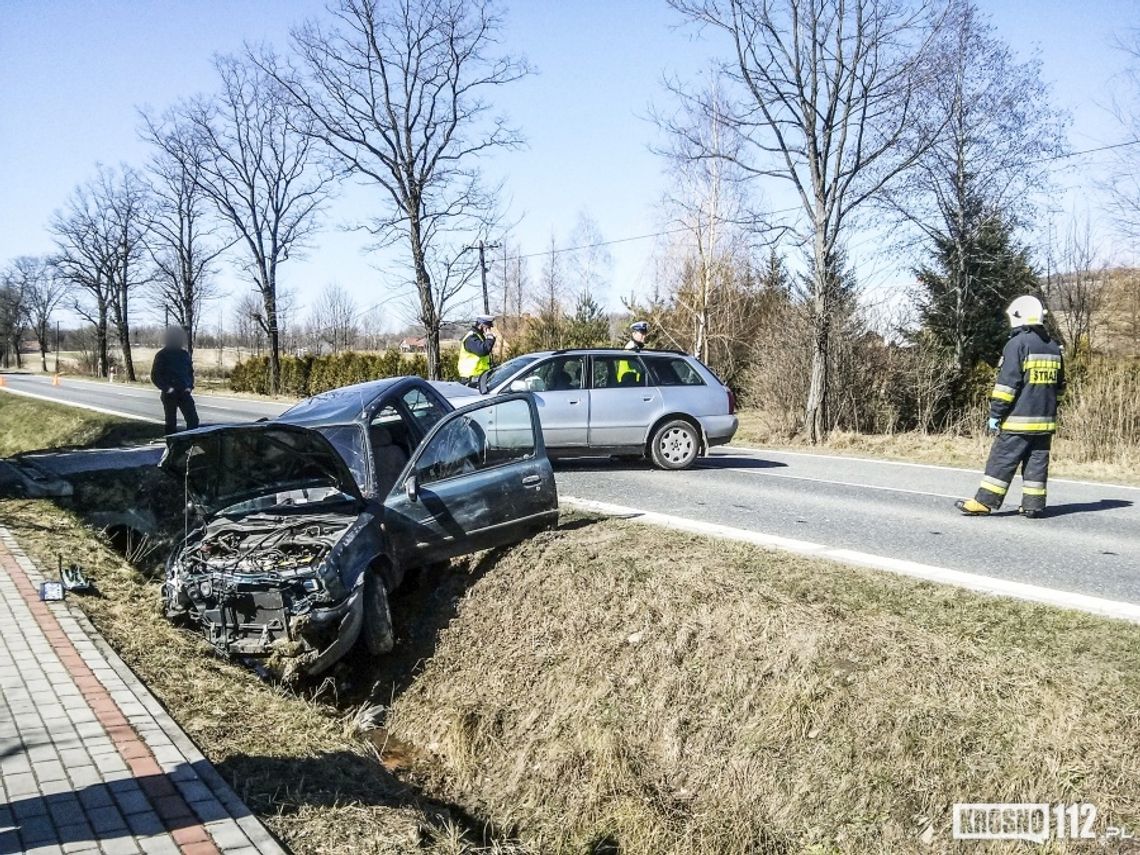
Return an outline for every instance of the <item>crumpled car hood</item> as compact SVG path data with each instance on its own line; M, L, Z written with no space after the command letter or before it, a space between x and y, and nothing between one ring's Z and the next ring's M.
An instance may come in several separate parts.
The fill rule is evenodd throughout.
M160 467L184 481L190 499L207 516L240 502L285 491L329 486L357 499L361 498L360 489L343 460L327 439L315 430L278 422L263 422L253 424L204 428L170 435Z

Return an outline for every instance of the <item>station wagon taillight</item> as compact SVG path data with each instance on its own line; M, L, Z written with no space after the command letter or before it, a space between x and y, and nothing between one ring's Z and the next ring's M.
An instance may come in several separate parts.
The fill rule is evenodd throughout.
M727 389L728 401L728 414L732 415L736 413L736 397L733 391L729 388Z

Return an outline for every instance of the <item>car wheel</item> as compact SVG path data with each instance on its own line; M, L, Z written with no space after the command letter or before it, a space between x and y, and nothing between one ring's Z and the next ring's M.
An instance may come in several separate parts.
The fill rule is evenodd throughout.
M700 436L698 430L689 422L679 419L665 423L654 433L650 447L651 460L659 468L669 470L679 470L688 468L696 460L700 447Z
M364 599L364 620L361 632L367 651L374 656L390 652L394 646L394 635L386 589L378 574L371 569L366 571L363 595Z

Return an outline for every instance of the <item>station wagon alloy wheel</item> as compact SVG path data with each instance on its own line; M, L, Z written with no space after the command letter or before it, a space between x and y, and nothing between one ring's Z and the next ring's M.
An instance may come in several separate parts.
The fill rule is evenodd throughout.
M689 467L695 460L699 450L700 440L695 428L686 421L676 420L667 423L657 430L652 441L652 459L657 466L664 469L678 470Z

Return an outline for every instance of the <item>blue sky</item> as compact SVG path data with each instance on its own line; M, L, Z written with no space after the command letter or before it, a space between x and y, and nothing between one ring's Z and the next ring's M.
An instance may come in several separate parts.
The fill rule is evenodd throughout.
M45 223L75 185L90 176L95 162L143 164L148 152L136 135L138 106L161 108L181 96L214 88L211 54L237 51L246 39L284 45L290 24L322 12L322 3L297 0L0 0L0 263L18 254L46 252L52 247ZM652 103L668 104L660 83L664 72L693 77L724 45L699 38L660 0L516 0L509 9L505 45L528 58L540 73L502 91L497 103L527 135L527 149L498 158L491 168L502 174L524 252L541 252L553 236L564 243L581 210L593 216L607 240L654 232L662 226L657 204L667 183L659 159L648 150L658 131L646 118ZM1103 109L1109 80L1120 71L1124 58L1110 47L1112 32L1140 25L1140 8L1131 0L982 0L1000 32L1022 54L1039 45L1046 79L1053 84L1057 103L1073 112L1071 143L1078 150L1116 140L1119 132ZM283 281L309 303L316 287L335 280L366 306L384 298L390 277L362 252L361 238L339 227L368 212L373 194L356 188L330 206L325 227L304 260L290 260L282 269ZM611 306L618 306L618 295L649 290L651 240L615 245ZM1066 192L1051 201L1061 216L1097 205L1092 188L1106 161L1091 156L1069 166L1057 176ZM892 293L909 281L906 260L856 256L870 289ZM227 268L219 277L224 290L234 295L247 286ZM762 188L774 206L786 199L778 189Z

